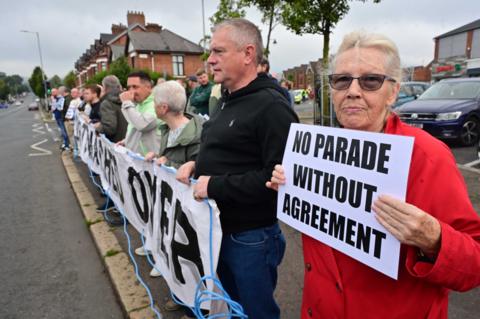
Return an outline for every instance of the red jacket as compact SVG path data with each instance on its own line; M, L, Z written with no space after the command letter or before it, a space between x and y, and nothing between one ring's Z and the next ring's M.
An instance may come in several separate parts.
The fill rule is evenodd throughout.
M302 318L336 319L369 318L400 318L404 319L425 318L447 318L448 298L448 290L465 291L480 285L480 219L471 204L463 178L457 168L452 154L444 144L423 131L409 126L401 122L397 115L391 115L387 121L385 133L415 137L413 152L408 181L406 201L436 217L441 222L441 248L434 264L417 260L418 249L402 244L401 249L398 282L308 236L303 235L303 245L305 268L303 299L301 314Z

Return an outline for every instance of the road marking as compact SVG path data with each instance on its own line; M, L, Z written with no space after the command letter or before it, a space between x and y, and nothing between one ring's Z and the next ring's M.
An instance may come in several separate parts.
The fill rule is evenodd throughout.
M51 133L52 139L55 142L57 142L61 140L59 139L55 136L55 134L48 124L49 123L44 123L47 130L48 131Z
M27 155L32 156L43 156L50 155L53 153L50 151L37 146L44 143L48 141L48 139L44 139L30 146L30 147L35 150L39 151L41 153L31 153Z
M43 131L43 125L40 123L36 123L31 125L33 126L31 127L35 127L31 130L34 132L38 133L33 136L33 138L35 138L39 135L47 134Z

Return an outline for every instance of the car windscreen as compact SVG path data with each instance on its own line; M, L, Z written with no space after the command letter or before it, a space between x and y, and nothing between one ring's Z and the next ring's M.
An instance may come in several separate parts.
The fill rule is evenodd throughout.
M480 95L480 81L478 82L440 82L435 84L424 92L419 98L423 100L426 99L470 99L475 98Z

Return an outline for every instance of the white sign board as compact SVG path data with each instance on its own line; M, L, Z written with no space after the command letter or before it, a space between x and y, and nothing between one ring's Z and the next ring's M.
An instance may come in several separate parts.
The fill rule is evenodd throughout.
M279 188L277 218L305 234L397 280L400 246L399 241L377 222L371 209L373 203L380 194L388 194L404 201L414 138L410 137L344 129L298 124L292 124L290 130L283 161L287 185Z

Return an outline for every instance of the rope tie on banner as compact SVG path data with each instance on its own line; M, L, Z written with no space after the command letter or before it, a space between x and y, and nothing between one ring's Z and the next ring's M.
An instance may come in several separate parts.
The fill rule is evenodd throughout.
M172 299L177 303L186 307L190 308L197 318L204 319L229 318L249 318L245 314L242 306L237 302L232 300L221 284L220 280L216 277L213 265L213 209L208 200L204 199L209 208L209 242L210 274L203 276L197 284L195 291L194 307L190 307L181 301L170 291ZM154 306L154 300L151 292L148 286L143 280L139 272L138 266L132 253L131 240L127 230L127 219L125 214L114 201L115 208L121 213L123 221L123 231L127 239L128 249L129 256L134 266L136 276L139 281L146 290L150 301L150 307L156 315L157 319L162 319L162 315ZM228 313L221 313L210 315L204 315L201 310L201 304L213 301L220 302L224 302L228 309ZM106 197L105 207L107 207L110 200L110 192L108 188L104 189L96 180L91 168L93 164L91 160L87 160L87 164L89 171L89 175L93 183ZM209 279L220 293L203 289ZM128 150L126 154L135 159L145 161L144 157L141 156ZM159 272L162 273L156 266L150 255L147 252L147 260L150 265ZM171 173L176 173L176 169L162 165L159 167ZM143 231L140 235L143 249L146 251L144 236ZM110 145L114 144L101 134L101 139L105 141ZM157 165L152 162L154 174L156 174ZM103 215L106 221L110 221L104 210ZM74 155L78 156L78 150L76 143L75 148L77 151ZM195 184L196 180L190 179L191 183Z

